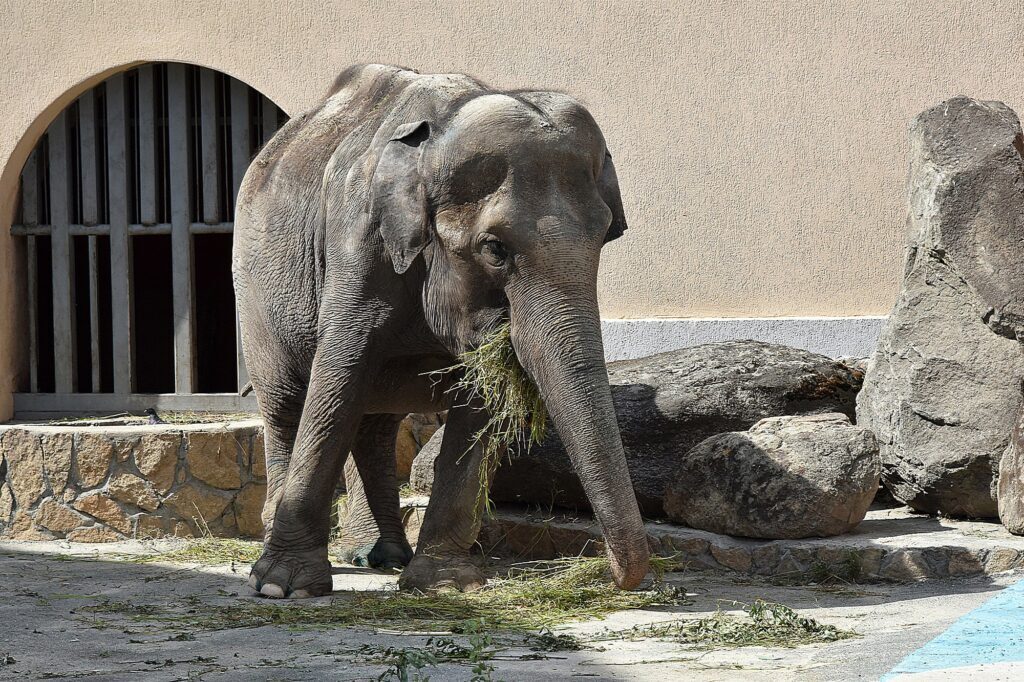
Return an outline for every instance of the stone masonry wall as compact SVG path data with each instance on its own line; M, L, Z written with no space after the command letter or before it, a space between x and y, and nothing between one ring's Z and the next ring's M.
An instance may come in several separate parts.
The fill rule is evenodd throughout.
M74 541L102 542L141 537L192 537L208 533L218 537L263 537L261 513L266 493L266 474L261 421L255 420L207 424L135 426L46 426L34 424L0 425L0 538L27 540L63 538ZM396 443L398 478L407 480L413 457L444 420L441 415L410 415L403 421Z
M74 541L101 542L128 538L169 536L190 537L208 533L222 537L261 537L263 530L260 515L266 494L266 476L261 422L255 420L217 424L83 427L23 425L0 426L0 538L29 540L63 538Z

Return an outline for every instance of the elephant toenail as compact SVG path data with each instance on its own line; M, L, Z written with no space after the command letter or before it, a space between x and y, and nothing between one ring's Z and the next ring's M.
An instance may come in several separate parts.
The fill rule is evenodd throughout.
M273 584L265 584L260 588L260 593L269 598L284 598L285 594L284 590L280 586Z
M304 589L300 589L294 591L289 594L289 597L295 599L302 599L311 598L313 595L308 591Z

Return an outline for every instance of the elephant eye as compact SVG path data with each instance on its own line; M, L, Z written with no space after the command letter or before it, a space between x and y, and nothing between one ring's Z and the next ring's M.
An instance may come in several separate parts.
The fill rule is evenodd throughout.
M499 241L495 239L491 239L482 243L480 247L481 253L488 262L490 264L496 267L500 267L504 265L508 257L507 251L504 245Z

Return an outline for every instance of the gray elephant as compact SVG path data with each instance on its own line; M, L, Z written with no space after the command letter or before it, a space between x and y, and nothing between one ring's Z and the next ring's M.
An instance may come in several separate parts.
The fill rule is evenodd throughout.
M352 551L373 566L405 566L399 581L402 588L477 587L485 580L468 555L482 519L478 489L483 447L474 437L488 420L475 397L452 395L428 373L449 367L504 321L510 322L514 352L540 390L556 429L566 444L604 533L615 582L625 590L637 586L649 569L648 545L626 466L605 370L595 284L602 245L627 229L614 167L599 127L583 105L562 93L494 90L465 75L423 75L391 66L365 65L345 70L319 105L285 125L253 162L242 183L235 217L233 271L245 358L265 425L268 489L265 549L250 573L250 586L267 596L300 598L328 594L333 587L327 550L332 494L350 451L365 488L367 506L357 527L347 529ZM400 520L394 456L396 429L405 413L451 410L416 553L411 552Z

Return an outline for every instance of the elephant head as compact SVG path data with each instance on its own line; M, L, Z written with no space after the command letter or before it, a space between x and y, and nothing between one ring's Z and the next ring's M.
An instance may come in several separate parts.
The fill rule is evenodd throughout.
M418 273L424 283L422 299L426 322L453 355L476 346L499 321L510 320L513 346L520 362L538 386L556 428L566 446L604 532L615 581L622 588L634 588L649 570L647 539L629 478L605 368L596 286L601 246L623 234L626 226L614 165L599 127L584 106L562 93L523 92L507 94L483 94L460 104L447 115L397 125L383 147L371 183L370 216L378 224L385 250L397 273Z

